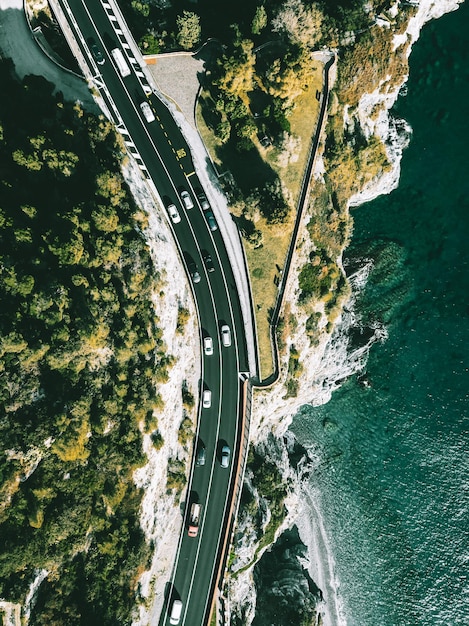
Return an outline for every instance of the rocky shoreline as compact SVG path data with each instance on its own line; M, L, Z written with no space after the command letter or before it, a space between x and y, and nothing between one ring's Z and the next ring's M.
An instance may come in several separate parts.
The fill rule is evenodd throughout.
M264 457L267 462L276 464L282 474L287 495L285 499L286 515L276 533L272 550L280 550L290 529L298 527L300 540L308 547L307 556L301 556L307 563L307 578L311 578L321 591L312 623L330 626L341 624L340 607L332 606L326 589L321 589L322 581L315 580L318 571L310 525L306 523L309 513L303 486L311 462L306 451L300 464L292 465L289 459L289 452L296 444L288 428L294 415L302 405L309 404L316 406L328 402L332 392L347 377L362 370L366 363L368 351L373 343L385 339L386 330L378 327L363 345L350 351L347 338L357 321L353 309L353 295L366 281L368 271L366 264L357 270L348 280L355 283L350 300L346 302L332 332L324 332L317 347L311 349L305 330L305 315L298 305L298 274L312 246L305 228L302 239L300 234L295 264L286 290L285 301L289 303L290 314L297 318L297 328L286 340L299 351L304 373L300 377L296 398L286 398L281 379L271 390L255 391L251 432L252 444ZM377 136L382 143L391 167L364 185L358 192L351 195L348 202L350 209L396 189L399 181L401 157L410 140L411 129L406 121L394 118L390 112L408 78L407 73L397 84L387 76L383 76L379 87L370 94L364 93L356 107L344 107L344 128L358 125L364 137ZM241 510L234 545L235 558L226 582L225 592L230 602L232 623L259 626L263 623L261 616L256 616L256 604L262 607L266 597L259 579L258 567L268 546L259 549L260 539L256 524ZM405 55L408 58L424 24L458 8L459 2L452 0L422 0L416 7L415 13L409 20L404 31L394 36L395 49L406 42ZM256 494L262 504L258 509L264 511L261 526L266 527L270 518L270 513L261 494ZM323 164L320 158L316 165L316 177L322 177ZM300 586L304 584L306 576L297 569L297 581ZM286 356L282 368L285 376L288 356ZM389 22L383 21L381 28L390 28ZM337 261L343 269L342 256Z

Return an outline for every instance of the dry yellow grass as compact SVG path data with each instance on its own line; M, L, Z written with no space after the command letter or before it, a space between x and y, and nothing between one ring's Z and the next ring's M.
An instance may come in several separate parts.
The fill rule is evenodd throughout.
M285 224L269 226L263 218L256 222L256 228L262 231L263 239L263 246L255 249L251 244L244 242L250 275L256 320L260 365L259 377L265 380L273 371L273 365L270 335L270 315L276 303L278 292L278 281L282 273L296 215L293 210ZM263 148L256 139L255 144L261 157L278 175L283 184L288 189L294 208L298 200L312 138L315 132L319 111L319 103L316 97L316 91L322 91L323 81L323 66L318 61L316 71L312 74L309 88L295 101L295 108L290 118L291 134L300 138L301 142L297 160L282 168L277 163L278 151L275 147ZM217 155L222 144L205 122L198 104L196 114L199 131L210 155L220 172L232 169L229 161L221 162Z
M272 350L270 338L270 313L275 305L278 293L278 281L280 277L290 239L293 226L294 216L285 224L273 227L265 225L265 220L255 225L263 231L263 247L255 249L251 244L245 242L245 248L250 274L256 320L259 350L260 368L259 377L264 379L273 372Z
M301 145L298 160L284 168L278 167L273 151L260 148L260 153L276 172L283 183L288 189L296 206L308 157L310 144L316 128L320 105L316 97L316 91L322 91L323 81L323 65L318 62L316 71L312 76L309 88L296 99L294 110L290 118L291 133L301 139Z

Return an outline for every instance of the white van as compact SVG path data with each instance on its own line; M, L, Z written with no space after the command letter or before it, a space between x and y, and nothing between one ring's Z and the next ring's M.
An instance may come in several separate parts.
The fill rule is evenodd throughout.
M179 624L180 619L182 612L182 601L178 599L177 599L173 601L170 617L170 624L175 625Z
M196 537L198 533L198 529L199 525L201 510L201 505L198 503L192 503L189 516L188 531L188 537Z
M151 108L148 102L143 102L139 105L144 115L147 122L150 123L154 121L155 121L155 117Z
M130 69L126 61L122 52L119 48L114 48L111 52L112 55L122 77L130 76Z

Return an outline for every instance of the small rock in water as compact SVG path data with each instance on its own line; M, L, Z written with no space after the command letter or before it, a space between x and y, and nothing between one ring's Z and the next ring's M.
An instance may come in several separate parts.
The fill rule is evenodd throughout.
M333 431L337 430L338 425L335 421L329 418L325 418L323 421L323 426L324 430L329 431Z

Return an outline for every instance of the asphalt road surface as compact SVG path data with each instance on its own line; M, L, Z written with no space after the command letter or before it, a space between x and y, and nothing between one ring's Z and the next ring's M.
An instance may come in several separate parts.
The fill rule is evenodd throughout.
M116 23L109 19L110 9L97 0L59 0L83 53L96 77L96 84L106 86L101 92L117 125L122 120L164 204L175 203L181 218L180 222L171 224L182 262L187 268L196 265L201 278L196 284L191 280L199 317L201 337L211 336L213 340L213 355L203 355L201 389L211 390L211 407L199 409L197 444L206 448L206 463L202 466L192 465L190 485L186 505L182 511L185 521L179 544L172 580L168 582L164 608L158 624L169 624L169 612L174 599L181 599L183 607L180 625L201 626L207 622L212 598L210 591L216 570L220 543L225 538L223 524L226 507L230 507L229 496L240 430L239 415L240 380L239 373L248 371L244 326L234 279L227 253L219 230L211 231L197 198L197 191L201 187L194 170L189 148L169 112L156 96L145 93L143 80L129 50L122 47L123 34L116 32ZM187 537L187 514L193 501L202 505L198 537ZM111 54L116 46L121 49L131 71L129 76L122 77ZM224 348L220 338L220 326L227 323L231 331L232 345ZM228 469L220 466L220 451L223 444L230 446L231 457ZM147 123L140 106L145 101L150 104L156 120ZM182 190L188 191L195 206L189 210L185 208L180 196ZM209 272L203 259L207 253L212 257L214 269ZM105 91L110 94L117 111L113 107ZM94 46L94 55L89 54Z

